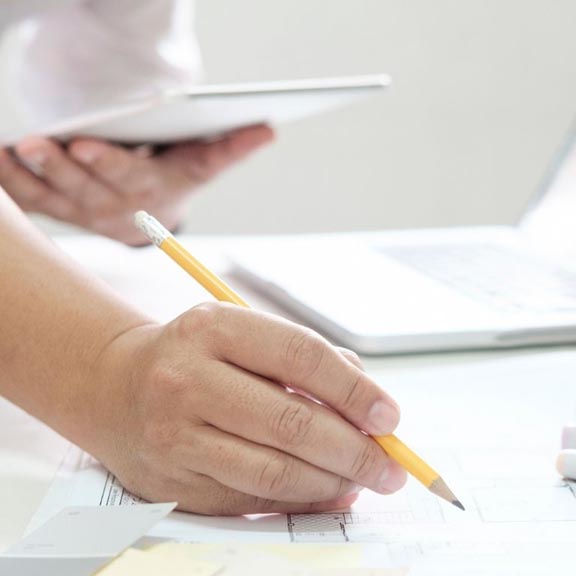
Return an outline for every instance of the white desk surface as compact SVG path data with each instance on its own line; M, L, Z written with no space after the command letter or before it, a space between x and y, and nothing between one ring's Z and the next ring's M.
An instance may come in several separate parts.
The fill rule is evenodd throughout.
M4 400L0 399L0 552L20 538L28 522L40 503L62 459L67 443L47 428ZM210 297L155 248L130 250L105 240L85 237L67 237L60 241L61 245L88 268L102 277L134 302L163 320L167 320L194 304ZM541 350L523 350L370 358L365 359L365 365L369 373L380 380L390 378L395 374L419 368L456 365L474 360L480 362L501 358L519 357L549 352L550 348ZM226 264L222 254L226 246L247 242L258 242L257 238L198 237L187 240L193 244L195 253L218 272L226 276ZM230 281L254 307L286 315L245 287L232 280ZM162 289L175 295L168 305L172 309L160 308L156 296ZM404 413L409 412L410 407L404 406Z

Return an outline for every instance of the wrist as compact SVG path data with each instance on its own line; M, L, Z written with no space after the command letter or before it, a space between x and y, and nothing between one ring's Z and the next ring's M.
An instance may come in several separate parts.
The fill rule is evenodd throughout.
M161 326L152 322L147 322L132 326L122 331L106 342L99 352L77 397L74 412L76 416L71 439L82 448L87 451L106 465L115 455L111 452L118 447L117 437L126 429L133 428L131 421L136 415L137 408L138 388L156 338Z

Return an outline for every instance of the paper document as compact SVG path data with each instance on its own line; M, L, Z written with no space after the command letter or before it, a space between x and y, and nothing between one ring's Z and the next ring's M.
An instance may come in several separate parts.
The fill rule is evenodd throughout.
M443 551L432 555L420 560L409 572L409 576L548 576L572 574L573 570L568 567L574 567L574 558L573 554L566 545L542 544L531 542L525 544L503 545L489 547L483 546L482 550L475 550L472 546L468 549L461 548L456 551Z
M288 542L355 542L378 541L386 536L390 526L455 526L460 527L515 524L573 523L576 530L576 483L561 479L556 475L547 455L531 451L476 452L469 455L435 454L434 461L467 508L465 513L437 498L415 481L410 479L405 489L391 496L384 496L365 490L349 512L317 514L262 515L222 518L175 513L151 532L155 535L193 542L235 541ZM144 502L123 488L116 478L93 459L72 446L61 473L54 483L36 518L39 522L56 510L60 504L111 507L130 506ZM533 474L524 474L526 469L533 470Z
M515 360L465 364L443 368L397 372L386 385L408 413L415 413L417 425L405 428L407 441L439 471L466 507L463 512L430 494L423 486L411 479L402 491L388 497L364 491L355 505L347 512L316 514L265 515L219 518L176 512L151 529L148 535L151 543L169 540L192 543L325 544L355 543L377 544L382 567L406 567L425 557L441 553L467 553L473 544L475 554L490 556L495 547L503 554L519 545L536 547L555 546L572 552L576 539L576 484L560 479L554 468L560 426L573 403L566 400L575 392L576 354L552 354ZM121 508L141 502L125 490L113 475L84 453L72 446L64 465L36 517L37 523L70 504ZM467 411L454 412L449 431L443 431L442 419L436 416L445 413L446 398ZM423 441L424 436L447 440L442 445L428 449ZM546 394L540 390L544 381L546 385Z

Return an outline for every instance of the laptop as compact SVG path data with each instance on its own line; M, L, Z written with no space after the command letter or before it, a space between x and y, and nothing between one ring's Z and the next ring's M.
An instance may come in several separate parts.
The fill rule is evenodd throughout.
M256 289L338 344L351 348L361 354L390 354L490 348L502 348L576 342L576 134L574 130L536 196L516 225L372 232L326 235L274 237L230 254L235 274Z

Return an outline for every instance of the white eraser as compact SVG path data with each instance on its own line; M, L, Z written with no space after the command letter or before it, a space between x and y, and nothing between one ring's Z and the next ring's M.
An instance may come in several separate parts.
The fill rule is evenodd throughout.
M134 216L134 225L143 232L158 248L171 234L160 222L146 212L144 211L137 211Z
M562 449L576 449L576 423L572 423L567 425L563 428L562 437Z
M148 215L146 211L140 210L134 214L134 223L136 227L141 228L148 217Z
M557 459L556 465L558 471L562 477L571 479L576 480L576 449L566 449L561 451Z

